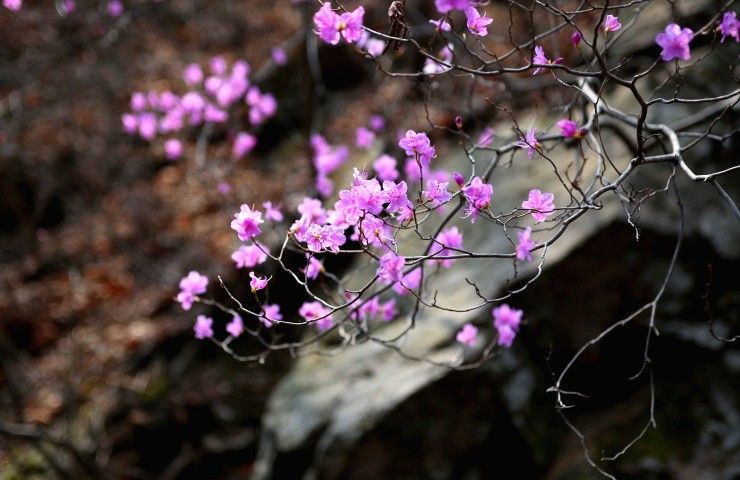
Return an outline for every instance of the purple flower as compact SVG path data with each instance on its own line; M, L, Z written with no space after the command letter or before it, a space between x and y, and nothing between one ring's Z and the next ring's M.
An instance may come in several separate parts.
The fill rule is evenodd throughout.
M405 181L402 181L396 184L392 181L384 181L383 188L387 195L388 204L386 208L390 213L395 213L405 208L411 208L411 203L407 195L407 185Z
M108 13L110 16L115 18L120 16L123 12L124 8L122 3L118 0L111 0L108 2L107 9Z
M253 244L251 245L242 245L237 250L232 253L231 258L236 264L236 268L253 268L257 265L263 263L267 260L266 247L261 245Z
M405 136L399 140L399 147L401 147L409 157L415 157L421 162L422 166L428 166L432 158L436 155L436 151L426 134L422 132L418 133L412 130L408 130L405 134Z
M262 205L265 210L265 218L272 221L277 222L281 222L284 218L282 212L269 201L262 203Z
M471 346L475 344L478 332L478 328L470 323L466 323L461 330L457 333L456 338L457 341L466 345Z
M147 102L146 95L142 92L133 92L131 96L130 105L133 112L139 112L147 108Z
M435 239L436 247L441 248L433 254L436 256L441 257L451 256L456 252L450 249L461 249L463 245L463 235L456 226L454 226L442 231ZM439 261L444 268L450 268L454 262L454 259L444 259Z
M124 113L121 118L124 130L127 134L132 135L137 132L138 128L138 118L136 115L129 113Z
M198 315L194 327L194 333L196 339L204 339L213 337L213 331L212 327L213 323L213 319L209 317L202 315Z
M718 28L722 36L721 39L722 44L725 40L727 36L729 36L734 38L736 42L740 41L740 35L739 30L740 26L740 22L737 18L737 13L733 11L729 11L724 13L721 21Z
M337 227L330 225L321 226L314 223L309 226L306 232L306 241L308 249L315 252L319 252L325 249L335 252L339 252L339 247L347 241L342 228Z
M385 126L385 121L383 117L379 115L373 115L370 117L369 124L371 129L377 132L379 132L383 130Z
M183 150L182 143L177 139L171 138L166 141L164 145L165 154L168 160L175 160L181 157Z
M558 64L562 63L563 59L561 56L553 60L548 59L545 54L542 46L537 45L535 48L535 55L532 61L532 65L551 65ZM541 67L536 67L532 74L535 75L545 70L545 69Z
M209 282L207 277L200 274L196 271L191 271L187 276L182 278L179 284L180 290L181 290L177 297L177 301L181 303L182 308L189 311L196 296L206 292L208 283Z
M397 160L391 156L383 154L374 161L373 167L379 180L384 181L392 181L397 179L399 175L397 168Z
M547 217L551 216L554 212L554 195L548 192L543 193L538 189L531 189L528 195L528 200L522 202L522 208L532 210L532 215L536 222L541 222L545 221Z
M360 6L351 11L341 14L339 18L338 27L337 27L341 34L348 43L355 43L360 39L363 32L363 27L364 7Z
M183 71L183 80L186 84L191 86L199 84L203 81L204 75L202 70L200 66L196 63L192 63L187 65Z
M307 218L312 222L324 223L326 218L326 212L322 205L321 201L317 199L308 197L304 197L300 204L298 205L297 210L303 218Z
M566 138L571 138L580 139L584 137L587 131L583 128L579 128L578 124L574 121L567 119L562 119L557 122L557 126L561 129L561 135Z
M465 180L461 173L457 172L453 172L452 176L454 181L459 187L463 187L465 183Z
M275 64L282 66L286 64L288 60L287 56L285 52L282 48L278 47L274 47L271 51L271 57Z
M518 232L518 243L516 247L516 258L520 260L526 260L531 262L532 258L531 251L535 245L535 243L531 238L531 227L527 227L523 232Z
M661 57L665 62L677 58L684 60L689 60L691 55L690 51L689 44L693 37L693 31L688 28L682 28L675 23L671 23L666 27L664 32L657 34L655 38L656 43L662 48Z
M523 310L513 309L507 304L502 304L502 305L494 309L492 313L494 320L494 325L498 332L498 344L507 348L511 346L521 323L522 311Z
M251 279L250 282L250 286L253 293L263 289L267 286L269 279L268 277L262 277L256 276L254 272L250 270L249 275Z
M431 206L435 208L447 202L451 199L452 195L447 189L448 182L440 182L435 179L427 180L427 188L421 192L426 201L431 202Z
M324 269L323 264L318 260L314 257L308 257L308 263L306 267L302 270L305 274L307 279L315 280Z
M603 28L605 32L615 32L621 29L622 26L617 17L607 13L604 23Z
M309 323L316 322L317 328L321 331L327 330L333 326L334 322L332 316L331 311L318 301L312 302L305 302L300 308L298 312L300 316L304 318Z
M571 35L571 41L574 46L578 47L582 39L582 35L578 30Z
M469 185L463 187L462 192L468 203L464 216L471 218L471 222L474 223L477 218L479 211L486 209L490 206L491 196L493 193L493 186L489 184L484 183L480 177L476 176L472 180Z
M210 68L212 73L216 75L222 75L226 72L227 66L226 61L223 57L219 56L213 56L210 61Z
M470 7L464 10L467 20L467 27L470 32L478 36L486 36L488 33L487 26L494 21L492 18L485 16L481 16L477 9Z
M271 328L274 323L279 322L283 318L281 313L279 305L273 304L263 304L263 312L259 319L263 324L267 328Z
M325 42L334 45L338 44L341 38L338 28L339 16L333 11L329 2L325 2L323 6L315 13L313 19L319 38Z
M465 10L470 7L470 0L435 0L435 5L438 11L443 14L447 13L452 10Z
M263 223L262 214L259 210L252 210L247 204L242 204L239 212L234 215L234 219L231 223L231 228L236 231L240 240L246 241L261 233L259 225Z
M444 32L448 32L451 30L451 26L446 18L443 18L439 20L429 20L429 23L433 24L439 32L440 31Z
M22 6L22 0L3 0L3 6L8 9L14 12L16 12L20 10Z
M539 150L541 146L536 136L536 128L532 127L525 135L524 139L518 141L514 144L519 147L527 150L527 155L530 160L533 156L535 151Z
M389 251L380 258L377 274L380 280L387 284L399 281L402 277L402 271L405 264L405 259L391 251Z
M403 276L399 282L394 283L393 290L400 295L406 295L410 292L418 288L421 281L421 268L415 268Z
M356 138L355 143L357 147L365 149L369 149L373 144L375 140L376 136L374 132L365 127L360 127L356 128L355 135Z
M232 337L237 338L242 334L244 330L244 326L242 318L237 314L235 314L232 319L230 323L227 323L226 330Z

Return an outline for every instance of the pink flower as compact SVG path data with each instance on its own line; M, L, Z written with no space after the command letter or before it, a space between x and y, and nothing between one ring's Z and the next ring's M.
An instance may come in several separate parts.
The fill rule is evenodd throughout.
M129 113L124 113L121 118L124 129L127 134L132 135L136 133L138 129L138 118L136 115Z
M156 135L157 131L157 121L156 116L152 113L142 113L138 119L138 123L139 135L143 138L150 141L154 139Z
M622 26L617 17L610 14L607 14L605 18L604 24L603 28L605 32L615 32L621 29Z
M466 323L461 330L457 333L456 338L457 341L466 345L471 346L475 344L478 332L478 328L470 323Z
M238 315L234 315L230 323L227 324L226 330L232 337L237 338L242 334L244 330L244 326L242 318Z
M409 291L413 291L417 289L421 281L421 268L415 268L403 276L400 281L393 284L393 290L397 293L402 296L407 295Z
M492 314L494 318L494 325L498 331L499 338L498 340L498 344L507 348L511 346L521 323L522 311L523 310L513 309L507 304L503 304L492 311Z
M3 6L8 9L14 12L16 12L20 10L22 6L22 0L3 0Z
M212 338L214 334L212 327L213 323L213 319L209 317L202 315L198 315L194 327L194 333L196 339L201 339Z
M250 286L253 293L263 289L267 286L269 279L268 277L262 277L256 276L254 272L250 270L249 275L251 279L250 282Z
M231 223L231 228L236 231L240 240L246 241L261 233L259 225L263 223L262 214L260 211L251 209L247 204L242 204L239 212L234 215L234 219Z
M181 157L183 150L181 142L177 139L171 138L166 141L164 145L165 154L168 160L175 160Z
M365 127L358 127L355 132L356 136L356 140L355 143L357 147L365 149L372 147L376 137L374 132L370 130Z
M401 147L409 157L417 158L421 162L422 166L428 166L431 160L436 155L436 151L426 134L422 132L418 133L412 130L408 130L403 138L399 140L399 147Z
M431 202L431 206L434 208L447 202L451 199L452 195L447 189L448 182L440 182L434 179L432 179L427 181L427 188L421 192L426 201Z
M470 0L435 0L435 5L438 11L443 14L455 9L458 10L465 10L470 7Z
M486 209L490 206L491 196L493 193L493 186L489 184L484 183L480 177L476 176L472 180L469 185L463 187L462 192L468 203L464 216L468 216L471 218L471 222L474 223L477 218L479 211Z
M533 189L529 191L528 200L522 202L522 208L531 210L532 215L536 222L542 222L554 213L554 196L551 192L543 193L538 189Z
M688 28L682 28L675 23L671 23L666 27L664 32L657 34L655 38L656 43L662 48L661 57L665 62L677 58L684 60L689 60L691 55L690 51L689 44L693 37L693 31Z
M727 36L729 36L734 38L736 42L740 41L740 35L739 31L740 27L740 22L737 18L737 13L733 11L729 11L724 13L721 21L718 28L722 36L721 39L722 44L725 40Z
M195 63L190 63L183 71L183 81L188 85L193 86L199 84L203 81L204 75L202 70L200 66Z
M378 314L383 321L388 322L394 319L398 314L398 310L396 307L396 303L395 299L391 299L386 302L379 305Z
M217 75L221 75L225 73L227 68L226 60L220 56L213 56L210 61L210 66L211 72Z
M109 15L115 18L120 16L123 12L124 8L122 3L118 0L112 0L108 2L107 9Z
M259 319L263 324L266 328L270 328L274 323L278 322L283 319L283 317L280 312L280 308L279 305L273 304L263 304L263 312Z
M180 290L181 290L177 297L177 301L181 303L182 308L187 311L191 308L196 296L206 292L208 283L209 282L207 277L199 274L197 271L191 271L187 276L182 278L179 284Z
M380 258L377 274L380 280L385 283L388 284L401 280L402 276L402 271L405 265L405 259L391 251L389 251Z
M363 26L364 8L360 6L351 11L341 14L339 20L337 27L341 34L348 43L355 43L360 39L363 32Z
M315 280L324 269L323 264L318 260L314 257L308 257L308 263L306 267L302 270L305 274L307 279Z
M433 254L438 257L443 257L450 256L458 252L449 249L461 249L463 245L463 235L456 226L454 226L442 231L435 239L435 248L440 248ZM454 259L444 259L439 261L444 268L450 268L454 262Z
M374 161L373 166L377 176L382 181L392 181L397 179L399 175L397 168L397 160L391 156L383 154Z
M309 226L306 232L306 241L308 249L315 252L319 252L325 249L335 252L339 252L339 247L347 241L343 229L330 225L321 226L314 223Z
M568 119L562 119L557 122L557 126L560 128L562 136L566 138L570 138L581 139L586 135L586 129L579 127L576 122Z
M387 196L388 204L386 208L388 212L395 213L407 208L411 208L411 203L407 195L408 188L406 182L402 181L396 184L392 181L384 181L383 188Z
M535 48L535 55L532 61L532 65L551 65L558 64L562 63L563 59L562 57L559 57L554 60L551 60L546 57L542 46L537 45ZM545 69L541 67L536 67L532 75L535 75L545 70Z
M281 66L286 64L288 60L287 56L285 52L282 48L278 47L274 47L271 51L271 57L275 64Z
M578 30L571 35L571 41L574 46L578 47L582 39L582 35Z
M334 322L332 317L331 310L325 307L318 300L313 302L305 302L300 308L298 312L300 316L304 318L309 323L316 322L317 328L321 331L327 330L333 326Z
M262 94L257 86L249 89L245 98L246 103L251 107L249 113L249 120L252 125L259 125L274 115L277 109L277 103L274 97L270 93Z
M464 10L467 20L467 27L472 34L479 36L486 36L488 33L487 26L494 21L492 18L485 16L481 16L477 9L470 7Z
M519 147L527 150L527 155L530 160L533 156L535 151L539 150L541 146L536 136L536 128L532 127L525 135L524 139L516 142L515 145Z
M325 2L323 6L315 13L313 19L319 38L325 42L334 45L338 44L341 38L338 28L339 16L333 11L329 2Z
M282 212L269 201L262 203L262 205L265 210L265 218L272 221L277 222L281 222L284 218Z
M531 251L535 245L535 243L531 238L531 227L527 227L523 232L518 232L518 243L516 247L516 258L520 260L526 260L531 262L532 258Z
M451 43L439 50L438 57L439 61L435 59L429 58L426 59L422 70L425 75L436 75L447 72L451 69L450 65L453 59L453 47Z
M236 268L253 268L257 265L263 263L267 260L266 247L261 245L253 244L251 245L242 245L237 250L232 253L231 258L236 264Z
M429 23L433 24L439 32L440 31L444 32L448 32L451 30L451 26L446 18L441 18L443 19L435 20L429 20Z
M383 130L385 126L385 121L383 117L379 115L373 115L370 117L369 124L371 129L377 132L379 132Z
M142 92L133 92L131 96L130 105L133 112L139 112L147 108L147 102L146 95Z

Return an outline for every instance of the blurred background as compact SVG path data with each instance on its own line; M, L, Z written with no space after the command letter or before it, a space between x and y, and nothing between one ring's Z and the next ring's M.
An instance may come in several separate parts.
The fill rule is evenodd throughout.
M271 355L264 364L238 363L211 344L192 339L192 318L173 301L179 279L191 269L243 285L246 277L233 269L234 234L227 225L240 204L268 201L290 205L314 188L308 134L318 130L334 141L353 142L355 128L376 113L386 118L388 132L423 127L429 114L437 124L451 123L455 113L454 86L440 86L439 101L428 108L428 85L417 79L390 80L349 48L317 46L309 24L318 4L285 0L176 0L125 2L123 14L112 17L104 2L79 1L73 13L50 1L26 2L20 12L0 11L0 479L166 479L277 478L377 479L600 478L586 463L579 440L563 422L547 389L574 351L605 327L651 299L669 261L675 241L673 227L648 222L636 244L633 230L618 218L585 240L569 256L550 267L519 301L528 321L515 347L475 370L441 374L392 406L358 435L322 444L322 423L291 449L275 446L262 424L270 395L296 364L288 354ZM652 343L656 428L609 467L621 479L740 479L739 351L736 344L715 339L706 323L712 318L718 336L736 335L740 304L738 235L712 232L727 218L721 202L703 201L712 192L699 191L689 231L660 310L660 334ZM133 91L182 89L182 68L193 62L205 65L214 55L247 60L262 89L278 98L278 114L258 129L258 148L239 162L230 159L229 131L213 133L205 147L207 163L196 162L199 131L185 138L183 160L167 161L161 140L148 142L126 135L120 123ZM650 416L650 379L627 380L642 363L646 322L635 322L617 331L578 360L570 386L590 391L590 400L567 413L592 440L592 455L612 454L638 434ZM503 107L522 110L548 101L544 89L508 90L500 84L479 86ZM719 2L678 2L672 14L698 25L718 11ZM366 24L385 30L387 1L367 0ZM501 111L478 104L472 129L505 119ZM433 2L410 1L410 21L432 17ZM633 44L634 55L658 55L651 41ZM434 140L442 153L455 148L456 139L438 135ZM277 299L295 306L299 301L287 285ZM276 64L271 51L278 45L287 53L285 65ZM408 54L397 61L418 69L421 61ZM506 7L490 5L493 18L507 18ZM737 111L727 116L728 129L737 128ZM503 20L490 42L507 30ZM306 424L316 421L306 407Z

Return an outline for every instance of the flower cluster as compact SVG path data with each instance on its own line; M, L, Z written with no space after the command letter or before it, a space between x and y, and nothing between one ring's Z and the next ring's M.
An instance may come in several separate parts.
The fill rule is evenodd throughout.
M189 89L182 95L178 95L169 90L161 91L133 92L130 103L131 111L122 115L123 128L128 134L137 135L148 141L154 140L158 135L171 136L176 135L188 127L199 127L205 124L225 124L234 110L234 119L239 118L235 108L243 104L248 110L247 116L251 127L257 127L275 114L277 109L277 102L271 94L264 93L249 81L250 66L245 60L237 60L229 67L225 59L218 56L211 59L208 71L204 71L199 64L189 64L183 71L182 80ZM255 148L257 141L255 136L247 132L238 132L233 135L232 155L236 159L242 158ZM179 158L184 150L181 140L173 137L165 140L164 147L166 158L173 160Z
M196 271L191 271L186 277L182 278L179 284L180 292L176 298L184 310L190 310L197 296L206 292L209 281L207 277L200 274Z
M508 304L503 304L493 310L492 313L494 320L494 326L498 332L498 338L497 343L502 346L507 348L511 346L520 326L523 311L511 308Z

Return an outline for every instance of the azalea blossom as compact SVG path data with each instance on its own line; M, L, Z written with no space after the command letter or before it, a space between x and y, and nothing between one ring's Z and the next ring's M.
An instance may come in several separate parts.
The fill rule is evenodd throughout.
M283 317L280 311L280 306L275 304L263 304L263 312L259 319L266 328L270 328L275 323L279 322Z
M266 247L261 245L253 244L251 245L242 245L237 250L232 253L231 258L236 264L236 268L252 268L260 264L264 263L267 259Z
M468 203L464 215L471 218L471 222L474 223L477 218L479 211L486 209L490 206L491 198L494 189L492 185L483 182L481 178L477 176L472 179L470 183L462 188L462 192Z
M272 221L277 222L281 222L284 218L283 213L269 201L262 203L262 205L265 210L265 218Z
M470 0L435 0L435 5L437 10L441 13L445 14L452 10L460 10L464 11L471 6Z
M452 195L447 189L448 182L440 182L434 179L432 179L427 181L427 187L422 192L424 199L430 202L432 207L435 208L447 202L451 199Z
M488 33L487 26L494 21L493 19L484 15L480 15L476 8L470 7L465 10L467 22L467 27L470 32L478 36L486 36Z
M435 147L431 145L431 143L426 133L420 132L418 133L412 130L408 130L405 134L403 138L400 139L398 144L405 152L407 156L417 158L423 166L428 166L432 158L434 158L436 154Z
M315 322L317 327L321 331L325 331L332 327L334 324L333 318L330 310L318 301L312 302L305 302L300 308L298 312L300 316L304 318L309 323Z
M657 34L655 38L656 43L662 48L661 57L664 61L669 61L677 58L683 60L690 60L691 54L689 44L693 37L693 31L688 28L683 28L673 22L666 27L664 32Z
M182 278L179 284L180 290L181 290L177 297L177 301L181 303L182 308L186 311L190 309L196 296L206 292L209 281L207 277L198 273L197 271L191 271L187 276Z
M523 310L513 309L507 304L503 304L492 311L494 319L494 325L498 332L498 345L509 348L512 344L520 325Z
M377 270L377 274L380 280L388 284L401 280L402 276L402 270L405 265L405 259L391 251L380 257L379 266Z
M562 136L566 138L571 138L580 139L584 137L587 131L583 128L580 128L576 122L568 119L562 119L557 122L557 126L560 128Z
M527 150L527 155L530 160L533 156L535 151L539 150L541 147L536 135L536 128L532 127L528 131L525 135L524 139L518 141L514 144L519 147Z
M230 322L226 325L226 330L232 337L237 338L243 333L244 329L243 319L237 314L235 314Z
M209 317L202 315L198 315L193 329L196 339L201 339L212 338L214 334L212 327L213 323L213 319Z
M740 27L740 20L737 19L737 13L733 11L729 11L724 13L718 28L722 36L720 42L723 43L728 36L733 37L736 42L740 41L740 35L739 31Z
M518 233L518 243L516 247L516 258L520 260L526 260L531 262L532 260L531 250L535 247L535 242L531 238L531 227L527 227L524 231Z
M532 64L537 65L551 65L558 64L562 63L563 59L561 56L553 60L548 59L545 54L542 46L536 45L534 51L535 49L535 55L532 61ZM533 71L533 76L545 70L543 67L538 67Z
M246 241L261 233L259 225L263 223L262 214L259 210L253 210L247 204L242 204L239 212L234 215L234 219L231 223L231 228L236 231L240 240Z
M470 323L466 323L461 330L457 333L456 338L457 341L466 345L471 346L475 344L478 332L478 328Z
M250 286L253 293L260 290L265 289L268 283L269 278L265 277L260 277L256 275L253 271L249 271L249 275L251 279L250 282Z
M532 215L536 222L542 222L554 213L554 194L547 192L543 193L538 189L533 189L529 191L528 200L522 202L522 208L531 210Z
M617 17L610 14L607 14L605 18L603 28L605 32L615 32L621 29L622 26Z

